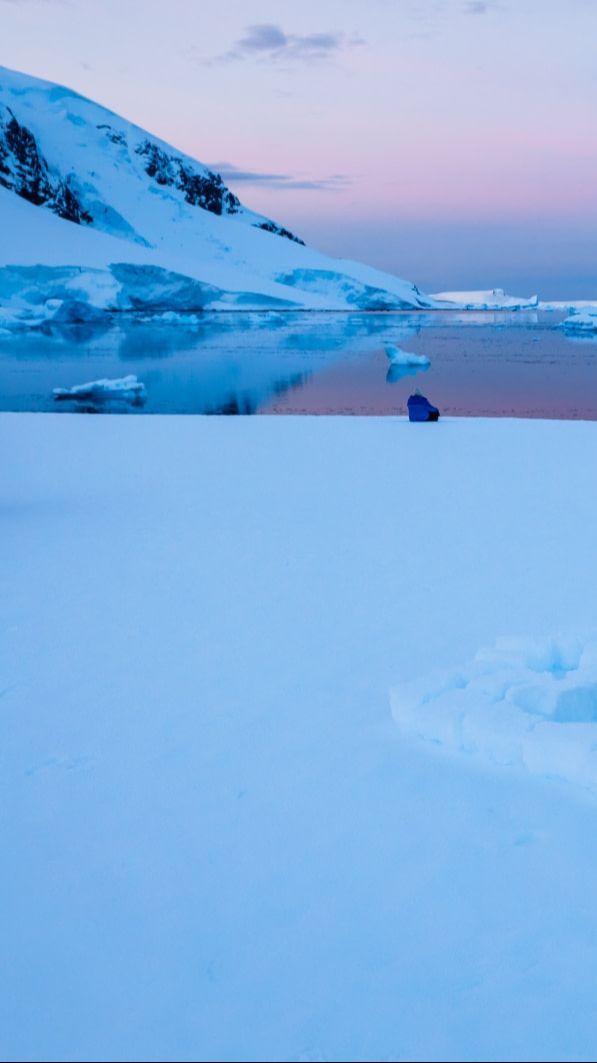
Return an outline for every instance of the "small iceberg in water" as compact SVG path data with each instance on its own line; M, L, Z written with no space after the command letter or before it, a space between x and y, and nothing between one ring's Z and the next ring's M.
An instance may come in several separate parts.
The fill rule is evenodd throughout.
M562 322L562 326L565 330L580 333L590 333L597 332L597 307L589 307L583 312L573 311L573 313Z
M392 384L396 383L408 376L414 375L418 372L427 370L431 364L430 359L423 355L419 355L406 351L391 343L385 343L384 346L389 363L386 379L387 383Z
M390 362L391 366L398 366L424 368L430 367L430 359L425 356L405 351L395 345L390 343L384 344L386 354Z
M122 378L110 379L102 379L66 388L57 387L53 389L53 396L56 401L68 400L81 403L89 403L95 406L103 403L116 401L137 406L145 403L146 395L145 385L134 375L128 375Z

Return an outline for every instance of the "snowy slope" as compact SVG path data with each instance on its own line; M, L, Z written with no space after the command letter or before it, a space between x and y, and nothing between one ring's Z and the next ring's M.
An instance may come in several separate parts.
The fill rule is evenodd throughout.
M3 266L66 266L102 271L85 282L85 300L109 309L126 309L147 301L149 288L158 284L158 301L164 308L237 305L259 307L271 305L329 309L391 309L434 305L410 283L357 263L330 259L307 247L284 227L245 208L214 172L139 128L69 89L0 68L0 304L14 298L19 289L3 271ZM114 264L139 266L143 291L130 296L130 276L114 273ZM161 269L199 283L198 287L171 295L172 279L157 275ZM50 275L39 279L38 307L54 297ZM106 296L95 303L97 282Z
M148 190L162 192L158 199L199 207L217 215L228 216L296 241L297 237L268 218L247 210L224 184L218 174L104 108L66 88L0 68L0 160L0 182L36 204L43 205L68 220L89 225L143 243L160 238L159 217L147 215L146 196Z

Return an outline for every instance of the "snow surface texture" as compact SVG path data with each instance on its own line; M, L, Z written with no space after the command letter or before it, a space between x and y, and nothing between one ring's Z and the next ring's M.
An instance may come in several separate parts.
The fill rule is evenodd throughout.
M597 635L588 638L562 637L543 639L499 638L493 647L480 650L469 664L460 670L435 674L394 688L391 697L394 718L401 730L433 742L447 750L473 755L501 765L521 765L536 774L561 778L597 791Z
M95 404L118 401L140 406L145 401L146 393L144 384L138 381L136 375L128 375L122 378L112 379L101 379L67 388L59 387L53 389L54 399L61 401L88 402Z
M395 727L388 703L388 688L468 660L503 633L581 632L595 628L597 508L593 482L597 451L597 423L443 419L428 433L395 418L58 417L38 414L0 416L2 518L0 683L3 737L0 747L0 844L8 871L0 878L0 917L5 978L0 1001L0 1056L7 1060L594 1060L597 1056L595 989L597 982L597 798L588 790L477 757L449 756ZM589 752L594 724L544 721L561 738L573 726ZM577 659L576 649L560 640L559 671ZM532 653L525 647L514 672L525 676Z
M520 297L510 295L500 288L496 288L488 291L469 291L436 293L430 297L440 303L446 303L468 310L512 310L537 308L539 304L538 296Z
M216 174L133 124L64 87L0 68L0 314L4 310L3 328L34 327L43 319L47 300L64 299L66 315L71 300L82 301L102 311L151 309L195 311L208 305L213 308L399 309L434 305L411 283L358 263L331 259L303 245L286 228L245 208ZM15 271L14 267L29 267L29 274Z

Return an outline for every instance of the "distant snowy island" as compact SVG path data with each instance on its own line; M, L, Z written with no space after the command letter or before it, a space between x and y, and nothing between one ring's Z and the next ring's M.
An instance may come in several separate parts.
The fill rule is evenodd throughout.
M436 293L432 297L439 307L447 305L451 308L455 306L464 310L508 310L537 309L539 305L539 299L537 295L529 297L521 297L510 295L501 288L496 288L486 291L457 291Z

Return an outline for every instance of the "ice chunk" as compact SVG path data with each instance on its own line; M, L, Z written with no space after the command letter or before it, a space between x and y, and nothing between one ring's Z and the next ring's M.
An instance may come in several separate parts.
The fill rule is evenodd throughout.
M431 363L428 357L405 351L395 345L387 342L384 346L386 354L391 364L397 366L407 366L428 367Z
M67 388L58 387L53 389L54 399L59 401L66 400L96 404L115 400L134 405L142 405L146 398L146 390L144 384L137 379L136 375L128 375L122 378L108 379L101 379Z
M562 327L567 331L571 331L584 333L597 332L597 307L591 307L582 312L574 312L562 322Z

